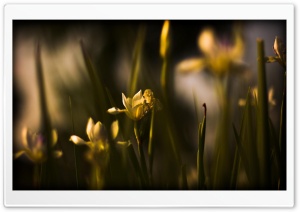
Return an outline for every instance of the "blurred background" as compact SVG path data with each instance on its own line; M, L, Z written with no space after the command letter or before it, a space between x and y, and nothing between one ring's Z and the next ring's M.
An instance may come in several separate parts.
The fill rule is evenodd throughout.
M273 45L276 35L286 43L286 22L279 20L242 20L238 21L214 20L170 20L170 50L169 54L170 88L168 105L164 102L161 90L160 79L163 61L159 53L161 32L164 20L129 20L45 21L22 21L14 20L13 25L13 125L14 153L22 148L21 130L26 127L37 133L42 130L39 89L36 72L36 48L39 43L41 50L41 58L44 76L46 99L52 127L58 131L58 147L63 151L63 157L56 160L57 169L53 189L88 189L87 182L89 165L84 158L85 148L76 147L79 186L76 186L73 146L69 139L74 133L87 141L87 136L85 131L88 118L103 122L108 130L114 117L107 114L110 118L106 121L98 119L99 110L105 111L109 109L96 104L103 101L95 98L92 83L88 74L80 42L84 46L92 64L103 84L110 92L116 107L123 108L121 93L130 96L129 87L136 44L142 28L144 35L139 74L135 93L149 88L153 91L156 98L162 101L163 109L158 111L155 119L154 136L153 189L180 189L172 177L178 173L178 167L173 165L175 160L166 136L165 122L160 119L167 109L172 117L173 134L176 138L178 152L180 152L181 163L185 165L187 181L189 189L195 189L197 184L197 174L198 124L203 116L202 104L207 103L207 122L204 161L206 173L211 173L210 168L214 162L213 155L220 113L219 98L216 93L215 76L207 68L195 67L190 71L180 71L178 67L184 61L188 61L193 58L206 58L205 51L199 47L199 37L204 30L213 29L219 46L230 49L234 45L235 33L238 27L244 46L240 61L241 67L226 81L230 85L227 91L230 99L230 121L239 126L243 107L238 104L240 99L245 99L249 86L253 88L257 85L257 67L256 38L263 38L266 56L274 56ZM268 90L272 88L275 103L269 109L269 116L272 120L275 130L279 132L280 107L282 99L283 79L284 72L277 63L266 64L267 84ZM33 189L32 180L33 164L25 157L21 157L13 161L13 190ZM111 171L106 189L137 189L132 168L123 164ZM116 149L118 155L113 163L115 168L121 163L122 152ZM120 115L120 127L126 128L128 118L124 115ZM74 123L73 131L69 99L71 99ZM243 189L244 174L239 175L241 189ZM129 132L124 139L135 139ZM233 135L230 131L228 140L233 140ZM228 159L233 161L233 152ZM195 112L195 104L199 106ZM234 140L230 145L233 149Z

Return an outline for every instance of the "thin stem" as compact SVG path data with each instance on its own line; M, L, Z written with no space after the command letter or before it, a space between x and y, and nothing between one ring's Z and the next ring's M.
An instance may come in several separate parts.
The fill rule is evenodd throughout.
M79 188L78 183L78 175L77 164L76 151L76 147L77 146L73 145L73 149L74 161L75 169L76 183L77 189ZM70 95L69 97L70 110L71 116L72 126L72 130L73 134L75 134L74 123L73 113L72 108L72 103Z
M280 182L279 189L281 190L285 190L286 188L286 72L285 70L284 76L284 80L282 100L281 110L280 123L280 138L279 136L280 142L281 159L280 170Z
M148 176L146 162L143 150L141 141L139 135L137 123L135 120L134 125L134 131L136 139L137 140L138 152L140 159L141 166L145 181L148 182Z
M35 164L34 167L34 188L36 189L40 189L40 181L39 168L39 164Z

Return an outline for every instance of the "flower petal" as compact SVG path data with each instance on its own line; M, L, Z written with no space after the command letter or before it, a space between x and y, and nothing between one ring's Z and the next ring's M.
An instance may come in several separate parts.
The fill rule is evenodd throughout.
M89 118L86 129L86 132L88 136L89 140L93 140L93 134L94 122L92 118Z
M137 105L145 103L144 102L144 100L141 89L139 92L135 94L132 100L132 108L136 107Z
M175 69L177 71L182 73L186 73L202 71L205 68L206 64L206 60L202 58L191 58L184 60L177 65Z
M136 107L132 109L132 112L133 120L140 120L144 115L144 110L143 105L140 105L136 106Z
M119 130L119 124L117 119L116 121L114 121L111 125L112 140L113 139L114 139L118 136Z
M71 140L74 144L79 145L88 145L85 143L88 143L79 137L75 135L72 135L70 138L70 142Z
M122 102L125 108L127 109L127 108L126 95L125 97L124 93L122 93Z
M106 142L107 140L107 133L104 125L99 121L95 124L93 131L94 140L90 140L94 142L97 141Z
M216 42L215 34L213 30L209 28L208 28L204 30L203 30L199 36L198 39L198 44L199 48L206 56L211 57L215 54L216 54L217 49Z
M28 148L28 139L27 141L28 137L28 130L25 126L22 130L22 143L23 147Z
M24 154L25 154L27 153L23 150L20 151L14 154L14 159L16 159L20 157Z
M55 145L57 142L58 137L57 132L54 128L52 131L52 138L51 145L52 147L55 146Z
M125 111L123 108L122 110L116 107L113 107L109 109L108 108L107 112L113 115L117 115L117 114L125 112Z

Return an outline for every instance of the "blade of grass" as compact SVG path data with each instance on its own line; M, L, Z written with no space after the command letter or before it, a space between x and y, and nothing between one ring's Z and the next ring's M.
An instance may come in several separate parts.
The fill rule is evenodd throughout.
M42 189L46 189L51 188L51 179L53 175L52 164L53 164L52 157L51 145L52 141L52 131L51 122L47 105L47 102L45 86L45 82L42 64L41 57L41 48L39 43L37 44L36 57L36 62L37 80L39 91L40 102L41 116L41 123L42 131L44 131L44 134L47 142L46 147L47 160L45 166L43 173L42 179L41 186Z
M75 172L76 182L76 186L77 190L79 188L78 181L78 177L77 162L76 149L76 145L73 145L73 149L74 161ZM69 101L70 111L72 126L72 134L75 135L74 120L72 106L72 101L70 95L69 97Z
M270 189L270 149L269 129L268 116L268 105L267 86L265 69L264 54L264 43L262 39L257 39L257 52L258 62L257 66L258 70L258 105L257 128L257 134L258 156L259 160L260 184L260 189Z
M204 151L205 141L206 123L206 116L207 110L205 102L203 105L204 109L204 116L202 121L203 122L199 124L198 139L198 146L197 161L198 179L198 189L204 189L205 185L205 180L204 161Z
M255 126L257 113L256 113L255 109L257 108L256 103L255 97L253 98L252 90L249 88L246 100L246 104L244 110L243 118L243 122L240 131L240 136L239 134L241 144L243 147L245 156L247 159L249 167L248 174L251 174L247 176L250 184L250 188L255 189L257 189L259 184L259 175L257 171L259 169L259 165L257 151L257 144L255 134L256 136L256 130Z
M101 74L96 72L96 71L88 54L85 48L83 41L81 39L80 44L80 45L82 53L87 70L90 79L92 84L94 98L95 100L95 104L97 119L100 120L106 124L104 125L108 125L110 122L111 115L110 117L106 112L109 107L108 100L108 99L105 92L105 88L102 79Z
M149 179L148 181L148 174L147 167L144 153L142 143L140 139L139 131L138 128L136 120L134 123L134 131L137 142L139 158L140 158L141 169L143 174L144 179L148 186Z
M280 144L281 159L280 168L280 190L286 190L286 72L285 70L284 77L282 100L281 108L280 125L280 137L279 135L280 142L279 140Z
M188 189L188 185L186 173L186 165L183 165L181 168L180 184L180 188L183 190L187 190Z
M146 34L146 27L143 25L139 27L137 38L135 45L133 56L133 60L132 65L131 75L129 83L128 90L129 96L133 96L137 90L137 86L139 74L141 69L142 58L142 54L143 46Z
M236 142L238 150L240 156L246 172L248 178L250 182L250 184L253 184L253 182L251 182L251 174L249 164L248 158L247 158L243 148L241 145L240 139L236 129L234 125L233 124L233 128Z
M129 146L127 148L128 155L134 168L136 175L137 173L138 178L140 181L141 188L145 188L146 187L146 183L143 176L139 163L137 158L133 147L132 144L129 144Z
M149 135L148 151L149 163L149 176L150 184L152 185L153 181L152 183L153 177L153 162L154 158L153 143L153 136L154 122L155 112L154 107L152 110L151 119Z

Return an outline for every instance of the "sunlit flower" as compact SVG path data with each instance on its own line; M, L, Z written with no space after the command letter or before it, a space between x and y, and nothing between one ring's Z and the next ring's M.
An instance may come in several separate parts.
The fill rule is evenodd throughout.
M141 90L137 93L136 93L132 99L130 98L126 98L126 97L122 92L122 101L125 108L126 109L121 109L114 107L111 108L107 110L107 112L113 115L117 115L117 114L125 112L127 116L131 119L135 121L137 121L141 119L153 108L156 110L160 110L162 109L162 105L158 99L154 98L154 94L151 89L146 89L143 94Z
M276 102L274 98L274 91L273 87L271 87L268 92L268 100L270 107L272 107L276 105ZM252 89L252 93L253 99L252 97L253 103L252 101L253 106L255 104L255 100L257 100L258 96L258 89L259 88L255 87ZM239 99L238 104L240 106L245 106L246 104L246 99Z
M87 159L97 163L105 163L107 159L109 147L108 140L107 132L104 125L99 121L95 124L92 118L89 118L86 129L86 132L89 139L89 141L85 141L81 138L75 135L70 136L70 141L77 145L84 145L88 146L90 150L87 155ZM99 158L102 161L98 161Z
M266 58L266 62L268 63L277 62L283 66L285 69L286 65L286 48L282 41L279 37L276 36L274 42L273 49L276 56L270 56Z
M145 100L143 97L141 89L138 93L136 93L132 99L130 98L126 98L126 97L122 92L122 101L125 108L126 109L120 109L115 107L108 109L108 111L107 112L114 115L125 112L127 116L131 119L136 121L141 119L144 115L143 105Z
M237 28L234 33L234 38L232 44L218 40L213 29L207 28L202 31L198 38L198 46L201 52L203 53L203 57L193 58L187 59L179 63L176 67L177 71L184 73L200 71L206 68L211 71L215 74L219 76L223 75L229 71L232 71L240 68L242 64L242 59L244 52L244 44L240 32Z
M19 156L25 155L33 162L38 164L44 162L47 158L47 142L45 138L42 134L38 133L34 133L30 131L26 128L23 128L22 133L22 141L23 149L18 152L14 155L15 159L21 157ZM52 130L51 145L51 147L54 147L57 142L57 134L56 130ZM62 151L56 150L57 151L53 151L53 156L57 158L61 157L62 155Z

